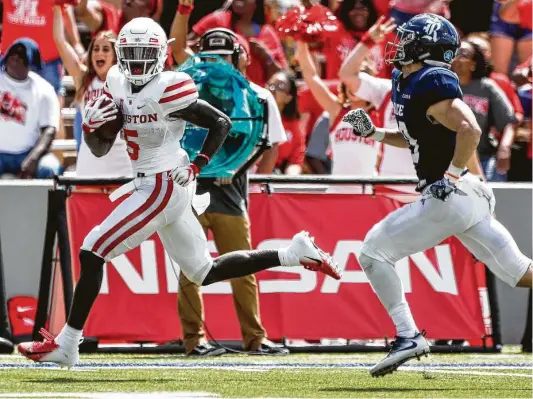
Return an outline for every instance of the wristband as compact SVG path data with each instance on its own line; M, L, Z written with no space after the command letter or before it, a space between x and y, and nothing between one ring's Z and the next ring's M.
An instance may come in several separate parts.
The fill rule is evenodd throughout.
M200 171L200 169L194 162L190 164L190 166L193 171L195 175L195 176L199 175Z
M366 46L370 48L371 47L375 44L375 42L371 37L367 31L362 37L360 42Z
M82 125L82 130L85 134L89 134L93 132L96 129L91 128L87 125L84 122Z
M461 176L464 170L464 168L460 168L455 166L452 164L451 163L447 171L446 172L447 175L456 180L458 180Z
M194 6L189 6L181 4L179 4L178 7L178 13L184 15L190 15L193 10Z
M380 131L376 130L371 137L372 139L376 141L381 142L383 141L385 137L385 133L382 131Z
M199 153L197 156L197 158L201 158L205 159L207 165L208 162L209 164L210 158L210 157L202 153Z

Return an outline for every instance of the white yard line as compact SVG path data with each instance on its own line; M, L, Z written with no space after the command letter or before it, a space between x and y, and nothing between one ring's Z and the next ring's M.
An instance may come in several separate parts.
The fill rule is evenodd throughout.
M466 369L461 370L425 369L423 370L405 367L398 370L424 372L432 373L451 374L467 375L490 376L501 376L510 377L508 376L516 377L520 377L532 379L533 377L531 374L515 373L506 373L490 372L474 371L470 371Z

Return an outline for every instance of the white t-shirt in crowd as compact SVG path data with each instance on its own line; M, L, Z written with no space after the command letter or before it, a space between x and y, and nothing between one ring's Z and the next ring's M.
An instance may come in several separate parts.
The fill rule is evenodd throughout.
M377 127L382 127L390 129L398 129L397 122L393 113L393 108L391 99L392 81L389 79L377 78L365 73L359 73L360 83L359 88L355 94L359 97L372 103L382 117L383 125ZM379 168L379 174L384 176L403 175L416 176L409 148L401 148L383 144L382 153L382 157Z
M283 125L281 115L277 106L277 104L271 92L265 88L262 87L252 82L249 82L252 89L258 94L259 98L266 100L268 109L268 130L267 132L270 143L273 144L277 143L280 144L288 140Z
M76 164L76 175L86 177L90 176L101 177L128 177L133 176L132 164L127 151L127 147L126 143L119 133L110 151L104 156L99 158L93 155L84 140L84 135L82 134L80 146ZM79 105L83 115L85 103L102 95L105 82L95 77L91 82L84 94L82 102Z
M343 109L332 124L330 132L330 146L332 154L332 175L359 175L371 177L376 175L376 168L378 157L380 151L381 143L369 138L358 137L353 134L353 127L348 123L342 121L342 117L348 112L348 109Z
M30 151L35 145L41 133L41 129L49 126L58 129L59 125L60 111L59 101L52 85L35 73L30 71L28 77L25 81L19 81L12 78L4 71L0 71L0 153L20 154Z

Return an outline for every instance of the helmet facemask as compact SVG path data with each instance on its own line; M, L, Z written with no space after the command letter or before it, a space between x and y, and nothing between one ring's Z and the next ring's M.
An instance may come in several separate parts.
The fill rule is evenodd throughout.
M406 27L402 26L397 29L396 36L394 42L388 42L385 49L385 59L386 63L390 64L394 64L397 68L401 68L401 66L410 64L414 62L413 59L408 57L406 47L415 40L416 36L416 32L405 28Z
M166 55L166 44L162 45L158 43L119 43L115 46L117 54L118 65L121 71L128 80L134 85L141 86L149 82L152 78L163 70Z

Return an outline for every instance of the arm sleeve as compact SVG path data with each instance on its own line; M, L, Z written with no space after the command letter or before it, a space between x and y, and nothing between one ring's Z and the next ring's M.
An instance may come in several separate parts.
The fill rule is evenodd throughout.
M489 110L496 129L501 133L507 125L516 121L515 119L513 110L511 105L504 93L491 79L487 79L487 82L490 93L490 99Z
M380 107L388 92L390 92L392 87L392 81L388 79L377 78L363 72L359 73L360 85L358 89L355 94L356 96L373 104L376 108Z
M189 75L183 72L173 72L171 78L166 81L166 86L159 100L159 104L162 109L164 117L166 117L171 113L185 108L194 103L198 98L198 92L195 83Z
M266 98L268 109L268 137L271 144L280 143L287 141L287 139L283 125L280 113L274 98L272 94L268 90L266 93Z
M52 86L46 82L43 82L48 86L41 89L41 100L39 103L39 127L42 128L49 126L53 127L57 130L59 128L60 112L60 108L59 101Z
M329 116L325 112L317 121L311 133L306 152L306 155L324 161L328 159L327 152L329 145Z

